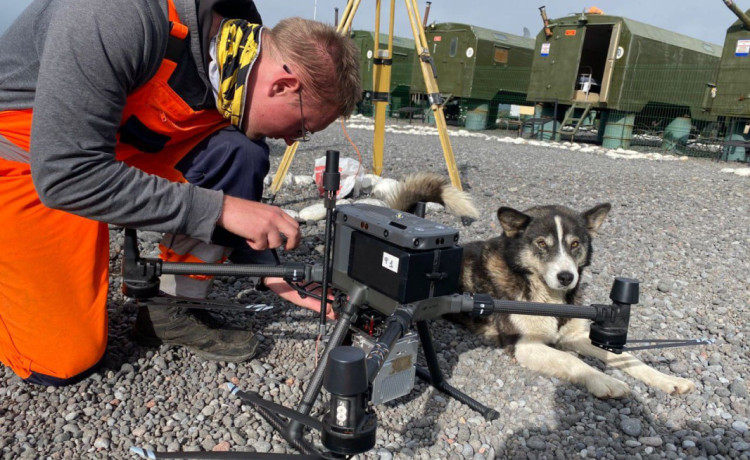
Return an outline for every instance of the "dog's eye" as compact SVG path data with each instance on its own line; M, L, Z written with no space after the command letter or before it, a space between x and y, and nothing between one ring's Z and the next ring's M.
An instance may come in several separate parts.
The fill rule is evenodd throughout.
M581 244L577 241L573 241L571 244L571 248L574 249L578 248L580 245Z
M543 240L541 239L536 242L536 243L540 248L545 249L547 248L547 243Z

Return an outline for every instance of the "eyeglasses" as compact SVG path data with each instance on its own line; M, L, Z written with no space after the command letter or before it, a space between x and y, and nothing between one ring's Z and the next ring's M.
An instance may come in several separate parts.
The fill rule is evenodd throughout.
M299 93L299 107L300 105L301 126L297 136L289 138L294 142L309 142L311 134L305 127L305 119L303 111L302 102L302 97L301 95L302 89L300 86ZM285 71L291 75L292 73L288 66L284 63L283 67Z

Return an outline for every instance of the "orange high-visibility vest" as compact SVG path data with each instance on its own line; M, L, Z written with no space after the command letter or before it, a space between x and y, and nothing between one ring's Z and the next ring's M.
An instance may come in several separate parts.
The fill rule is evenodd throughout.
M0 153L0 221L4 222L0 237L0 360L22 378L29 378L33 372L62 382L90 369L102 358L107 342L107 295L109 279L108 225L44 206L34 188L27 162L7 160ZM165 56L156 74L147 82L127 97L120 128L117 135L116 158L138 168L174 181L186 181L174 167L177 162L207 136L230 124L215 110L193 110L167 83L177 66L176 56ZM32 109L0 112L0 135L29 153ZM180 20L172 0L168 0L171 37L184 40L189 30Z
M169 86L168 81L178 64L168 56L163 61L158 71L151 80L128 96L124 110L116 148L116 158L145 171L171 180L185 182L184 176L174 167L179 160L210 134L231 124L216 109L195 111ZM173 2L169 0L169 15L172 25L170 34L182 40L187 37L188 28L180 23ZM149 131L148 142L138 136L138 130L144 128Z

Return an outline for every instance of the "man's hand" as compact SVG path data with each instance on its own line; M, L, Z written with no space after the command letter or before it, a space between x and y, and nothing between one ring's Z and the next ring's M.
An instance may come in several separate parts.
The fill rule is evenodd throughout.
M281 278L265 278L264 282L267 287L284 299L299 306L316 312L320 312L320 300L309 297L301 298L298 292L291 287ZM337 318L330 304L328 304L326 315L330 320L336 320ZM329 299L333 301L333 297L331 297L329 292Z
M281 247L283 243L282 235L287 238L285 249L289 250L298 246L300 242L299 223L278 207L225 195L223 203L223 210L217 224L229 231L246 239L250 247L256 250Z

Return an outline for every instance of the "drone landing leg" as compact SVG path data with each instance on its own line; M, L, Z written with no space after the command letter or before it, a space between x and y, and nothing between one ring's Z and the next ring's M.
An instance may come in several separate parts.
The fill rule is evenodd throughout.
M430 333L426 321L416 321L417 330L429 371L417 366L416 373L421 379L429 383L442 392L465 404L474 410L482 414L487 421L499 418L498 412L480 403L449 384L445 379L439 367L436 353L434 349Z
M232 392L244 402L252 406L289 444L303 454L309 454L313 455L319 453L308 442L303 439L295 439L288 435L287 424L280 416L285 416L292 420L297 420L299 424L303 422L318 430L322 430L322 423L318 420L308 416L304 416L293 410L264 399L255 392L244 392L235 387L230 386Z
M342 313L335 326L328 343L309 383L298 408L298 412L304 415L309 415L322 387L328 357L331 351L342 344L350 328L352 320L360 307L360 300L364 290L354 290L350 295L350 299L343 309ZM288 428L289 436L295 439L301 439L303 426L300 422L291 421Z

